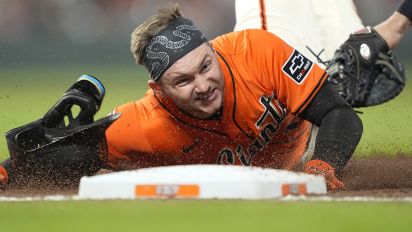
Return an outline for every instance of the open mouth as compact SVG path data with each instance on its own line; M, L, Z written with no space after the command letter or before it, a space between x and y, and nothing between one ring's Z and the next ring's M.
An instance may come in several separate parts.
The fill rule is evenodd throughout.
M204 103L209 103L213 101L214 100L215 100L217 94L216 93L216 89L213 89L206 94L198 97L197 100L199 100L203 102Z

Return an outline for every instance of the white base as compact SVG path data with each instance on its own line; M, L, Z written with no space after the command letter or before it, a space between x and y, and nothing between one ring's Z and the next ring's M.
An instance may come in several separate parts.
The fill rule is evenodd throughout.
M318 176L282 170L257 168L253 167L214 165L185 165L183 166L175 166L148 168L130 171L125 171L89 177L83 177L80 182L79 193L79 197L85 199L136 199L181 198L206 199L266 199L277 198L289 195L326 194L326 184L323 176Z

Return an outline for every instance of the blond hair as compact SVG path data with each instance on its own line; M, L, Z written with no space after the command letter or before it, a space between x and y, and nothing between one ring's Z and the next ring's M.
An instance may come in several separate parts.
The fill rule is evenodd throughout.
M144 54L143 50L153 37L160 31L177 18L183 16L177 4L173 5L168 8L159 9L157 14L151 17L145 21L132 32L131 37L131 51L135 59L136 63L143 64Z

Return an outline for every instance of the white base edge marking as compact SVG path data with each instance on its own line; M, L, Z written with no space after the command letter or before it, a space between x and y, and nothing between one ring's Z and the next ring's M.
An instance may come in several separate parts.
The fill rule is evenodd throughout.
M377 197L355 196L342 197L320 196L287 196L278 198L270 199L269 200L276 202L290 201L292 202L299 201L322 202L412 202L412 197ZM0 202L20 202L43 201L103 201L120 200L118 199L109 199L111 200L103 199L90 199L82 198L76 195L49 195L45 196L22 197L4 196L0 196ZM174 199L157 199L159 201L172 200ZM210 201L210 199L197 199L200 201L205 200ZM218 199L215 201L224 201L227 199ZM133 199L139 201L144 201L144 199ZM261 200L268 201L268 199L263 199ZM182 199L177 200L182 202ZM193 198L188 200L193 201ZM259 200L251 200L254 201L260 201ZM247 201L252 201L250 200L244 200ZM154 199L149 199L152 201Z

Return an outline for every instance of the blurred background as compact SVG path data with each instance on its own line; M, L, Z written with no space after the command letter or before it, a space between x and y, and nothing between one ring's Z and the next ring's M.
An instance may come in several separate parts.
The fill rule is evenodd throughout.
M185 16L192 19L204 32L209 39L233 30L235 23L234 0L177 0L173 1L165 0L0 0L0 133L2 134L11 129L39 118L55 103L66 89L82 74L93 74L105 84L107 91L106 99L97 117L101 117L111 111L115 106L142 97L146 89L147 74L144 69L136 66L129 50L130 35L134 28L157 11L156 9L175 3L179 4ZM411 88L407 88L398 98L387 104L366 109L362 116L365 126L365 132L358 153L412 153L412 148L408 145L412 139L412 112L409 101L412 96ZM392 14L400 0L355 0L360 16L366 25L375 25ZM395 51L409 68L412 61L412 34L410 30ZM8 156L5 140L0 136L0 158Z
M89 63L105 64L122 63L133 63L129 50L129 41L130 35L134 28L155 12L157 8L178 2L184 14L198 24L209 38L232 31L235 23L234 0L210 0L206 1L180 0L173 1L167 0L34 0L0 0L0 68L9 65L24 66L34 64L45 63L49 65L58 63L62 64ZM359 0L355 1L358 8L359 14L366 25L374 25L385 19L395 10L399 0ZM406 58L412 51L412 47L408 45L412 39L411 32L398 48L398 55Z
M174 2L178 2L185 16L193 19L202 28L210 39L220 34L233 30L235 21L233 0L221 1L216 0L206 1L197 1L133 0L0 0L0 65L26 65L42 63L50 64L55 63L69 64L86 62L103 64L124 63L133 63L132 57L129 50L130 35L134 28L156 12L157 8L170 5Z

